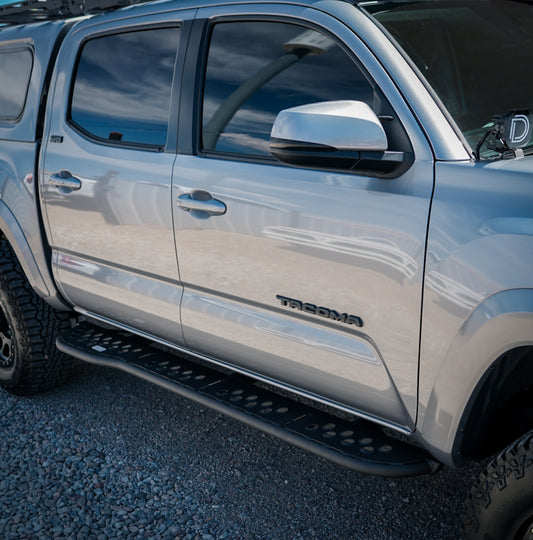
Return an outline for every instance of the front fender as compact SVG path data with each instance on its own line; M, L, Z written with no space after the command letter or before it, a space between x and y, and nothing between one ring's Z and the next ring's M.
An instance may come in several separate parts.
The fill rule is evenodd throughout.
M424 414L420 416L418 429L426 447L438 459L450 465L457 465L461 459L455 450L461 445L455 444L462 436L461 431L466 423L462 420L468 413L470 398L480 389L489 369L498 358L506 352L521 346L533 345L533 289L511 289L496 294L483 301L469 316L460 329L446 354L434 383Z

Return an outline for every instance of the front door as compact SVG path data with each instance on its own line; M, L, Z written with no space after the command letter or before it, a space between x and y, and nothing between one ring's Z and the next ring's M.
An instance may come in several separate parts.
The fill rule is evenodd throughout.
M294 20L295 7L287 7L287 18L275 21L260 17L214 18L207 24L208 56L193 62L204 66L198 111L200 132L191 155L179 155L174 168L173 189L175 230L180 272L184 288L181 314L186 345L197 352L322 399L396 425L412 427L416 411L418 351L424 247L433 177L431 155L425 143L408 135L401 122L409 113L395 111L368 71L381 69L374 60L364 67L346 45L357 51L358 41L339 21L329 20L331 33L312 24L311 10L302 10ZM384 120L390 148L415 153L412 166L396 178L382 179L369 175L287 167L276 161L269 152L269 133L277 112L294 105L343 99L365 101ZM190 210L189 199L208 201L208 211ZM304 15L311 23L301 23ZM224 17L223 7L216 12Z

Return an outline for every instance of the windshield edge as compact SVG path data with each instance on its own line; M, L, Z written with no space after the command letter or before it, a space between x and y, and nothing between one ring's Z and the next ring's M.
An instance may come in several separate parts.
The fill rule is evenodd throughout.
M367 3L362 1L356 3L357 8L372 22L393 45L415 74L435 103L449 124L459 140L472 160L475 160L474 150L468 142L457 124L442 101L426 78L411 58L390 32L370 12L366 10L362 4ZM412 107L408 104L410 108Z

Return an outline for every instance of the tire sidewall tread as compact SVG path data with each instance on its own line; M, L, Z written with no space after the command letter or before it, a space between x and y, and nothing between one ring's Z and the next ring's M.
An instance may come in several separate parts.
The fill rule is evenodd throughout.
M515 538L520 526L527 519L533 517L533 430L517 440L498 455L481 474L472 489L467 501L463 525L464 538L475 540L509 540Z
M55 340L60 330L69 326L69 315L57 312L33 291L11 247L6 240L0 240L0 307L6 316L12 335L12 347L14 351L14 365L8 368L0 369L0 385L13 394L22 395L33 394L50 388L56 385L70 372L73 360L56 349Z

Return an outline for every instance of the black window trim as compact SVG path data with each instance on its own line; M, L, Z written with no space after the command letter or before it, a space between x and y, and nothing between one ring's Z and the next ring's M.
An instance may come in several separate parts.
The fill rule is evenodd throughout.
M208 55L214 26L220 23L233 22L278 22L300 26L308 30L314 30L328 36L341 48L360 70L373 89L377 88L383 94L379 86L367 70L347 45L328 29L314 22L296 16L261 14L243 14L241 15L223 15L215 18L197 19L195 23L196 40L201 36L201 45L197 47L198 54L194 56L194 63L197 67L195 80L194 95L192 145L183 152L188 154L206 158L273 165L288 167L273 156L231 153L203 149L202 140L203 106Z
M177 115L180 97L181 76L183 68L184 54L190 31L190 21L177 20L145 24L140 23L130 26L119 26L85 36L79 43L73 70L71 75L66 114L66 123L78 134L89 141L103 146L134 150L142 150L156 153L167 152L176 152L176 140L175 119ZM175 29L179 30L177 49L175 55L171 88L166 140L164 145L153 145L141 143L117 141L101 138L89 132L72 120L71 112L74 89L80 60L83 49L88 42L98 38L142 31L156 30L158 29Z
M16 117L8 116L0 116L0 124L9 125L16 125L21 121L25 111L28 97L32 81L33 72L35 64L35 51L33 45L28 43L18 43L13 46L1 47L0 50L0 54L5 54L29 51L31 58L31 63L28 81L27 80L25 95L20 112Z

